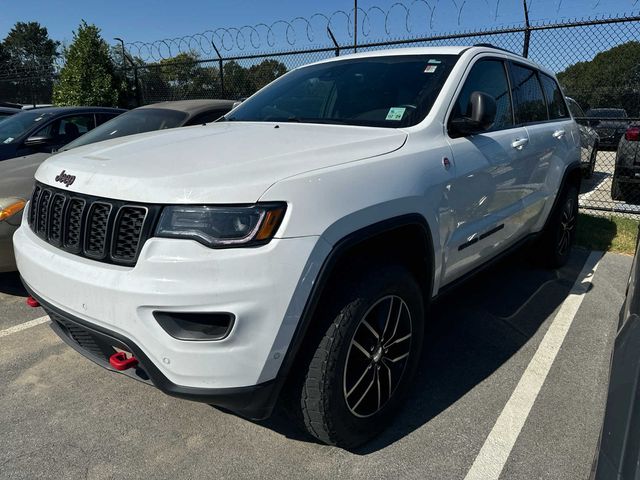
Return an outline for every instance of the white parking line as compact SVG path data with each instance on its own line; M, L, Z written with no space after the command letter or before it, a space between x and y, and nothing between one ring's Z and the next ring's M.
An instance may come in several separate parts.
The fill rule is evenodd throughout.
M40 325L49 321L49 316L44 316L38 318L0 331L0 338L19 332L32 327Z
M599 252L591 252L568 296L561 306L519 382L498 418L464 480L497 480L500 475L553 363L589 287L591 279L603 254Z

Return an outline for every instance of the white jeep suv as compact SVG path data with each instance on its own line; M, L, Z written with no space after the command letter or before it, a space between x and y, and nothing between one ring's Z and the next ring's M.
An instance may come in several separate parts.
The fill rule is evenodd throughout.
M538 254L552 267L566 262L575 232L580 171L580 135L553 74L522 57L490 46L384 50L341 57L295 69L255 94L216 123L111 140L61 153L46 161L37 172L35 190L14 239L18 267L29 291L50 315L54 330L72 347L102 366L156 386L169 395L210 403L253 419L266 418L282 396L294 401L284 402L312 435L329 444L352 447L373 437L398 409L416 371L430 300L499 256L535 237Z

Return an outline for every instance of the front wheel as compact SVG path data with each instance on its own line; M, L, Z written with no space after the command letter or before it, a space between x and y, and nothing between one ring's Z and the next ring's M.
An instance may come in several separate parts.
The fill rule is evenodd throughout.
M576 186L570 184L565 187L554 210L551 215L546 226L539 244L541 260L547 266L551 268L559 268L567 263L576 234L578 217L578 190Z
M334 286L318 321L327 326L320 329L302 386L300 401L301 417L308 432L322 442L346 448L353 448L369 440L384 428L394 415L408 388L417 366L423 338L423 325L424 309L421 291L412 274L402 265L387 265L358 272Z

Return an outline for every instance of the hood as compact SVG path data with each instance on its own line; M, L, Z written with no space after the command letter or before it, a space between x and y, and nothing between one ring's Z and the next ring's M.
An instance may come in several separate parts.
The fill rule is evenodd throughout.
M76 148L53 156L38 169L36 177L41 182L71 191L115 199L151 203L249 203L257 201L268 188L279 180L305 172L380 155L396 150L404 144L407 136L402 130L380 128L290 123L269 123L221 122L207 125L140 134Z
M30 197L34 184L34 174L43 161L51 155L47 153L39 153L31 155L0 161L0 198L13 197L17 197L27 199Z

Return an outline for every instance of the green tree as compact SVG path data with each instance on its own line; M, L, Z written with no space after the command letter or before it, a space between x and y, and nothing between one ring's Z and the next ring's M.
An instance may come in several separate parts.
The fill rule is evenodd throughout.
M219 77L218 68L203 66L198 57L195 53L187 52L189 53L181 53L173 57L163 60L158 64L160 77L163 82L168 94L167 100L171 100L201 98L215 98L219 91Z
M69 47L64 49L65 64L61 71L59 80L54 87L54 103L61 105L79 105L116 106L119 98L119 83L116 76L108 45L100 36L100 29L95 26L82 21Z
M233 98L237 99L249 96L288 71L283 63L276 60L268 59L261 62L248 68L242 67L238 62L234 61L226 62L223 68L224 74L225 96L228 98Z
M280 61L269 59L270 60L265 60L258 64L250 67L248 72L255 91L260 89L287 72L286 66Z
M601 107L625 108L630 115L637 116L640 112L640 42L631 41L597 54L591 61L579 62L569 67L557 75L566 95L573 97L584 109Z
M248 70L240 65L237 61L228 61L223 65L224 81L224 97L232 99L239 99L250 95L255 92L249 79Z
M2 82L0 93L2 97L15 99L23 102L46 103L50 101L53 82L55 72L54 63L58 56L59 42L53 40L49 37L47 29L36 22L17 22L9 32L3 41L0 50L0 75L6 78L11 77L13 81L6 81Z

